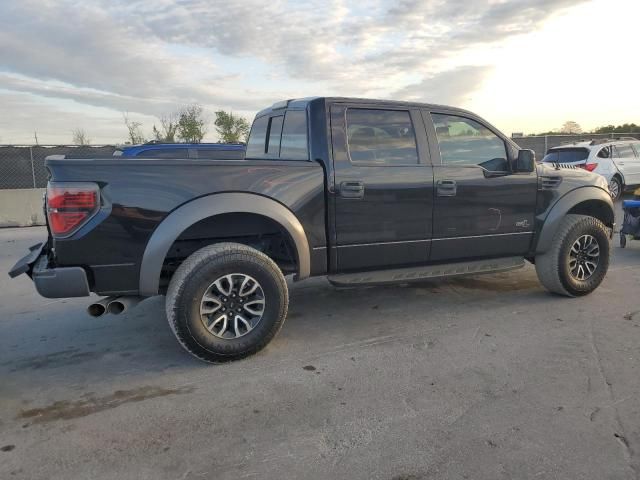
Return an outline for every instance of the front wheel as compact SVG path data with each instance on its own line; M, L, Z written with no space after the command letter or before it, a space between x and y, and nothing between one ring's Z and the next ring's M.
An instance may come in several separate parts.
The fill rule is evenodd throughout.
M541 282L550 292L571 297L587 295L598 287L603 280L607 272L610 258L610 241L607 227L598 219L588 216L571 214L566 216L558 229L549 251L536 257L536 271Z
M178 341L189 353L202 360L214 363L236 360L258 352L272 340L284 323L288 306L288 289L282 272L270 258L255 249L236 243L221 243L202 248L186 259L175 272L169 285L166 300L166 312L169 323Z

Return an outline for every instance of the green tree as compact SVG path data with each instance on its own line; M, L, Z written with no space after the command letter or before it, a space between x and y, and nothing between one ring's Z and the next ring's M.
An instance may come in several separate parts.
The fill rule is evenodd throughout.
M600 127L595 130L595 133L607 134L608 133L640 133L640 126L633 123L630 124L626 123L618 126L611 125Z
M206 133L205 121L203 117L203 110L201 106L195 104L184 108L180 111L177 126L177 130L178 138L187 143L200 143Z
M214 123L221 142L226 143L231 143L246 142L249 133L250 127L249 123L245 118L235 115L231 112L226 112L222 110L215 112L216 118Z

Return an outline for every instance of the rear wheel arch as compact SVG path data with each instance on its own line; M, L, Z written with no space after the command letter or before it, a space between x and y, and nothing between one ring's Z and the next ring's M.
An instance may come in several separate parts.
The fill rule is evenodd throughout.
M284 273L297 273L299 263L295 241L285 227L271 218L262 214L242 212L223 213L205 218L188 227L175 239L164 260L160 287L162 291L164 280L168 280L184 260L197 251L208 245L223 242L232 242L245 245L255 249L265 254L273 260Z
M172 212L161 222L152 235L145 250L140 268L139 291L141 295L150 296L159 294L160 277L165 259L174 242L187 230L201 221L213 217L229 214L251 214L270 219L278 225L285 231L295 247L296 263L297 269L296 274L299 279L307 278L310 274L310 253L308 241L303 226L292 212L281 204L270 198L248 193L221 193L198 198L183 205Z

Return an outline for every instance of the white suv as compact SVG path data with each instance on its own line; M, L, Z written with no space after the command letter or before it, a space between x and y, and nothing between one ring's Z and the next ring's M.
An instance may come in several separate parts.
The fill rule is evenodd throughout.
M640 185L640 140L632 138L623 138L612 140L597 140L571 143L549 149L542 162L578 167L600 174L607 180L611 196L615 200L621 196L625 188Z

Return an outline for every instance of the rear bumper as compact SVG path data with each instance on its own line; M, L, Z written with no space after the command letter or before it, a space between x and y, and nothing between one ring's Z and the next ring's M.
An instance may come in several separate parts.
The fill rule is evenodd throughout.
M49 268L47 255L42 253L44 246L43 244L38 244L30 247L30 253L17 262L15 266L9 271L9 276L14 278L24 273L28 274L32 279L36 289L40 295L46 298L58 298L81 297L90 295L90 290L86 272L82 267L71 267Z

